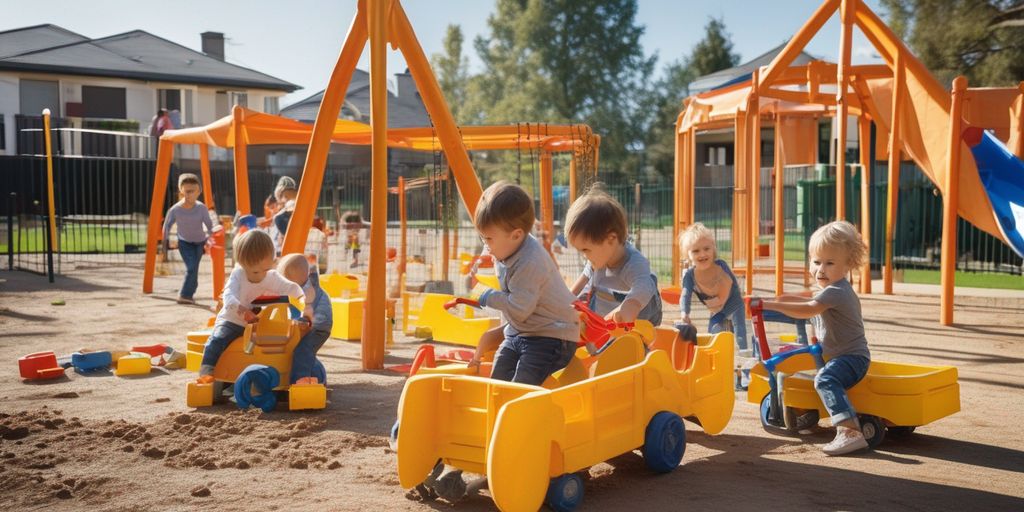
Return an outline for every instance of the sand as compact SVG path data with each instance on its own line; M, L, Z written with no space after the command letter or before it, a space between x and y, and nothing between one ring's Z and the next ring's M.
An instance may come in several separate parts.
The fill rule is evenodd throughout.
M331 339L319 355L328 372L330 405L324 411L241 411L229 404L197 411L185 407L184 386L194 375L183 370L155 369L148 377L122 378L107 374L84 376L68 370L66 378L43 383L21 383L15 362L19 356L44 349L65 354L83 347L124 349L127 345L166 343L183 350L185 332L203 324L210 313L202 307L173 304L180 277L157 278L153 296L140 294L141 272L132 268L77 269L51 286L40 276L21 272L0 272L0 360L0 440L0 502L15 510L288 510L300 506L313 510L495 510L486 492L451 505L441 501L423 503L409 499L398 483L394 455L386 441L405 378L393 372L361 372L358 345ZM862 299L874 358L895 361L957 365L960 373L962 412L919 429L908 440L887 440L875 451L851 457L827 458L819 448L832 437L829 429L799 438L773 436L761 430L755 407L739 392L732 421L723 434L711 437L689 423L683 465L669 475L652 475L636 452L590 468L582 510L763 510L767 509L862 510L1024 510L1024 437L1020 433L1024 412L1024 297L958 297L956 327L939 328L937 295L871 296ZM386 360L387 365L408 362L419 342L401 338ZM50 306L57 297L65 300L65 306ZM210 289L204 274L199 291Z

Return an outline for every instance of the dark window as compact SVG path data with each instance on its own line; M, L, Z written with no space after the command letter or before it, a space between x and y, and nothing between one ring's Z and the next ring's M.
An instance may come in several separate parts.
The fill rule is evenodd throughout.
M126 94L124 88L118 88L91 86L82 86L82 95L85 117L116 119L126 119Z
M177 89L159 89L160 107L169 111L176 110L181 110L181 91Z
M59 90L57 81L48 81L21 79L19 84L20 106L20 114L28 116L40 116L43 109L50 108L52 117L59 117L61 113L59 101Z

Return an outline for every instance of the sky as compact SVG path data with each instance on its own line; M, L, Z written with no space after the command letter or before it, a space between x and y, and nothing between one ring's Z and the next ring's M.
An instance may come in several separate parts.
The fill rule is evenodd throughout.
M26 2L22 0L0 0L0 31L46 23L54 24L94 39L140 29L200 51L200 33L210 30L226 34L226 60L304 87L282 100L283 107L324 89L356 10L356 0L181 0L157 2L148 0L49 0L45 2ZM638 23L646 27L642 42L645 54L658 54L658 71L666 64L687 55L702 36L709 16L723 19L742 63L786 41L806 21L821 2L814 0L775 0L771 2L752 2L748 0L639 0ZM402 0L403 5L426 55L442 51L442 41L448 24L459 24L465 37L464 52L469 59L471 72L480 71L480 62L473 49L472 39L488 32L487 19L494 9L494 2L485 0ZM835 15L806 49L813 56L835 60L839 43L839 25ZM853 45L853 63L881 62L866 39L856 33ZM389 73L402 72L406 67L400 53L391 52L388 62ZM877 0L865 0L867 5L884 18ZM368 50L358 66L366 70Z

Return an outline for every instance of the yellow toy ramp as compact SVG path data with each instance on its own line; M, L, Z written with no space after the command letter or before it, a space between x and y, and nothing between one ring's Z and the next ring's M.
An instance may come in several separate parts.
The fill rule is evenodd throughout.
M712 435L722 432L731 418L735 401L734 378L733 368L734 364L734 342L733 333L722 332L712 336L708 344L697 347L692 366L680 374L681 378L689 380L689 384L692 415L697 418L705 432Z
M422 482L430 472L439 458L437 434L441 426L432 412L436 409L444 376L433 376L427 375L411 377L407 382L399 404L399 426L397 442L399 482L403 488L412 488Z
M563 410L552 402L550 392L541 392L510 401L499 411L490 443L490 448L487 460L487 472L490 491L498 508L506 512L532 512L538 510L543 504L551 477L561 473L561 451L553 442L564 437L565 421Z

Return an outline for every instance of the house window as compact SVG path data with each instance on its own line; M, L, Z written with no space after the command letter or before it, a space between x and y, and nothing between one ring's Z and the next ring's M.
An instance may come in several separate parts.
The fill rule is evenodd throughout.
M279 97L264 97L264 112L268 114L273 114L275 115L279 113Z
M57 81L48 81L21 79L19 83L20 113L27 116L40 116L43 109L48 108L51 110L51 115L55 117L60 117L61 113L59 101L59 89Z
M228 94L223 91L218 91L215 96L215 114L217 119L223 118L230 114L230 110L228 100Z
M6 150L6 137L5 120L5 116L2 114L0 114L0 151Z
M232 107L236 105L246 108L248 108L247 93L243 92L237 92L233 91L228 93L229 97L229 103Z
M194 123L193 112L193 90L187 88L184 92L183 122L185 126L190 126Z
M126 119L126 92L125 88L102 87L96 86L82 86L82 100L84 112L84 117L115 119Z
M180 111L182 106L181 95L181 90L175 89L159 89L159 107L169 111L176 110Z

